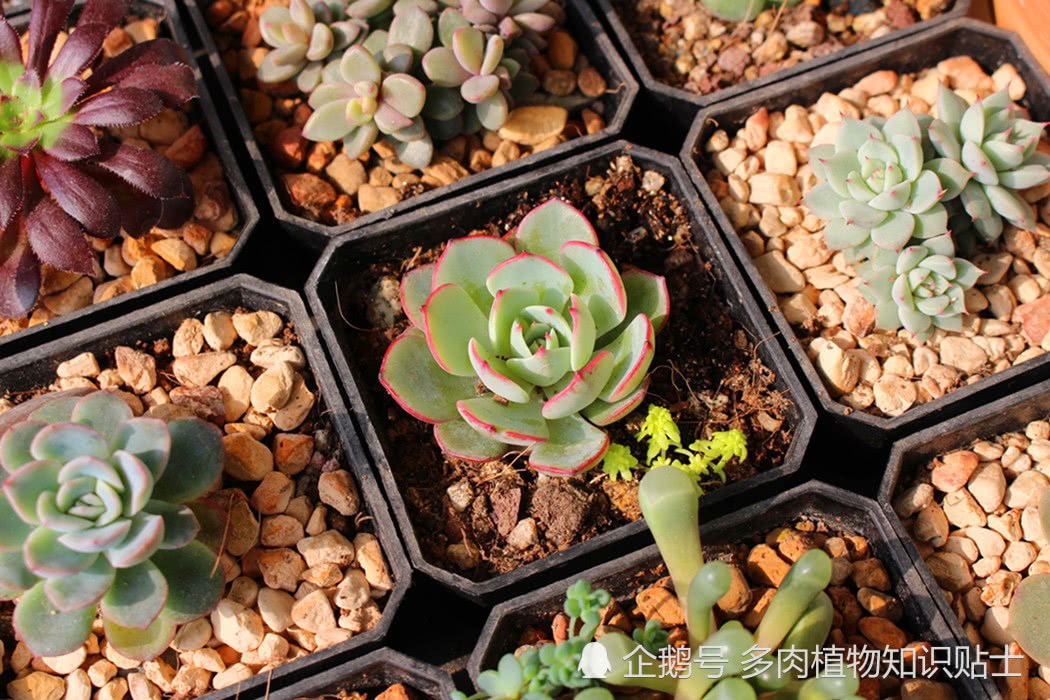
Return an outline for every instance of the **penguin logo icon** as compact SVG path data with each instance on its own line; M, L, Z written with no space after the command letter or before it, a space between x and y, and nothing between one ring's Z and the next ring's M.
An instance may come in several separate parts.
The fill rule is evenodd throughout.
M611 666L606 649L597 641L588 643L583 649L580 662L578 666L578 670L584 678L601 680L604 679L611 670Z

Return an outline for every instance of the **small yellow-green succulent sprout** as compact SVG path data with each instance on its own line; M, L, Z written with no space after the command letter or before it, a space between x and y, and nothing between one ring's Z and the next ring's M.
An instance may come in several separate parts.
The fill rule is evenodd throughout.
M638 459L631 453L630 448L618 443L611 443L602 461L602 469L612 482L621 479L625 481L633 481L634 477L633 471L639 464Z
M671 413L666 407L651 404L641 427L635 436L638 441L647 440L647 452L646 461L652 466L655 461L670 449L681 446L681 439L680 430Z
M620 273L600 245L595 231L582 213L561 200L553 199L529 212L507 238L473 236L450 241L438 261L409 271L401 281L401 305L413 325L389 346L380 370L380 382L407 412L434 425L435 439L446 454L463 460L488 461L515 450L528 451L530 467L545 473L569 476L595 467L605 454L611 438L601 428L624 418L643 401L648 385L648 373L655 351L655 338L670 310L664 278L634 268Z
M960 194L960 200L980 238L986 242L994 242L1002 233L1004 221L1027 230L1033 230L1036 224L1034 210L1017 191L1050 182L1050 157L1036 149L1046 125L1023 118L1022 110L1012 102L1006 88L969 106L964 98L942 85L937 98L937 118L929 125L929 139L937 153L947 160L956 161L973 174Z
M688 448L699 456L702 465L706 468L713 468L725 481L724 468L735 459L742 463L748 458L747 440L746 436L739 428L725 431L718 431L712 434L711 438L694 441Z
M215 426L196 418L165 421L133 415L130 408L114 394L100 391L81 396L59 396L47 399L21 419L0 420L0 471L3 477L0 513L0 598L17 600L13 618L20 639L38 656L56 656L72 652L86 641L100 612L109 645L131 659L149 659L163 652L172 640L176 626L206 614L218 603L224 579L214 553L196 539L200 526L188 503L206 494L217 483L222 471L222 438Z
M270 6L259 17L259 27L262 38L273 49L267 53L258 69L258 79L265 83L278 83L295 78L297 86L303 93L310 93L320 84L322 72L326 62L339 56L345 49L363 39L368 33L368 25L363 21L350 18L345 12L344 3L336 1L309 0L291 0L288 7Z

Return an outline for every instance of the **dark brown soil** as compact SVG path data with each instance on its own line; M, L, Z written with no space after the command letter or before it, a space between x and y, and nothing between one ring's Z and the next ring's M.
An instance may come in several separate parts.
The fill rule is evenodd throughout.
M738 428L748 434L749 459L726 469L730 481L738 481L781 464L796 427L788 421L792 405L787 395L771 387L777 376L756 357L756 342L729 314L718 290L715 272L692 245L692 226L679 201L663 189L662 175L642 172L628 156L621 156L604 172L582 173L558 183L538 197L522 196L514 211L474 232L499 236L514 226L535 205L557 195L576 205L595 225L604 248L620 268L628 263L666 276L672 302L670 319L658 338L648 402L669 407L681 427L683 445L718 430ZM573 480L540 477L515 458L476 464L444 458L432 437L431 426L409 416L375 383L368 382L378 430L386 440L391 467L408 507L426 558L454 570L445 550L451 544L465 541L480 550L480 564L462 573L475 580L488 579L640 518L636 494L637 482L611 482L598 468ZM365 309L368 292L380 277L399 275L440 255L440 247L395 254L348 279L343 290L343 312L356 329L366 328ZM408 324L402 317L392 329L353 333L348 353L359 360L363 377L376 377L385 348ZM506 544L506 535L520 518L536 519L540 543L521 552ZM445 490L466 477L477 497L466 511L458 514L451 506ZM645 405L624 421L610 427L612 440L625 445L638 445L633 437L644 414ZM720 487L718 479L702 484L707 491Z
M658 81L702 96L762 77L886 33L944 13L952 7L954 0L811 0L780 10L780 2L762 13L751 22L731 22L718 19L699 0L612 0L615 8L650 71Z

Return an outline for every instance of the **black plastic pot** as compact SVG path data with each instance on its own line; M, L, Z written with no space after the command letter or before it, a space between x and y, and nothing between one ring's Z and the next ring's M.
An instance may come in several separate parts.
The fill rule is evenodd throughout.
M620 154L629 154L640 167L661 173L690 215L699 252L718 276L725 304L753 338L769 338L770 331L720 240L713 235L709 218L691 195L688 181L678 162L668 156L619 141L499 184L475 195L464 196L414 212L396 221L372 227L361 234L339 238L325 250L307 285L307 299L332 357L386 490L415 567L459 594L476 601L492 602L579 566L582 558L609 546L621 546L647 529L642 521L620 527L502 575L478 583L434 565L425 559L415 533L409 508L391 470L387 442L379 425L386 423L386 412L376 409L375 392L383 391L374 377L364 376L358 360L347 351L351 332L341 316L339 280L350 278L375 260L394 251L409 251L416 246L429 246L462 235L515 209L520 194L543 192L555 182L602 171ZM815 424L815 412L780 348L774 343L758 343L758 352L764 363L777 374L777 388L787 392L795 406L788 420L795 435L783 465L716 490L704 497L705 506L710 509L751 494L798 470Z
M696 118L680 157L725 240L767 310L782 341L786 342L811 390L836 423L869 446L885 447L894 439L949 418L977 404L1018 389L1050 375L1050 355L1042 356L954 391L941 398L912 408L897 418L881 417L849 408L832 397L797 336L779 308L775 294L767 286L700 169L702 146L719 127L732 133L743 126L747 118L763 106L771 112L795 104L814 104L822 93L842 90L873 71L883 69L912 72L958 54L970 55L987 70L1008 62L1014 64L1028 85L1025 101L1037 118L1050 119L1050 78L1015 34L973 20L963 19L942 24L931 30L805 74L788 83L774 85L705 110Z
M939 16L890 33L884 36L858 43L768 75L705 95L699 95L681 88L673 87L656 79L611 0L593 0L600 15L604 17L617 44L623 52L634 74L638 77L644 94L665 110L682 129L687 129L698 112L712 105L780 83L785 83L811 70L834 64L838 64L866 51L909 36L919 34L959 17L966 17L972 0L956 0L951 10Z
M722 545L731 545L754 539L762 541L766 533L779 526L791 524L802 516L820 520L831 528L867 538L873 553L884 565L893 584L892 592L903 603L904 615L901 626L936 647L955 646L955 641L940 611L932 602L930 593L916 574L912 563L900 547L895 533L875 503L869 499L816 481L809 482L762 502L754 502L726 516L701 522L701 535L706 550L717 551ZM662 577L662 560L656 545L651 546L496 606L491 613L468 663L468 671L474 683L482 670L495 668L501 655L514 651L523 631L532 626L543 629L562 608L567 588L582 578L622 599ZM956 689L965 700L986 700L980 688L971 683L957 682Z
M308 362L308 366L346 460L359 488L363 502L396 584L385 603L381 620L376 628L337 645L276 668L269 679L265 674L254 676L242 684L206 694L207 700L261 697L268 688L273 691L334 666L350 655L377 647L389 631L395 613L411 583L411 570L348 412L344 404L310 318L299 296L292 291L271 285L247 275L236 275L181 295L26 351L0 360L0 393L28 392L48 385L54 380L56 364L83 352L108 353L120 345L134 346L138 342L170 336L186 317L201 317L210 311L243 308L272 311L293 324Z
M936 593L940 589L893 508L892 502L898 491L909 486L918 470L936 456L958 449L964 449L977 440L989 438L1006 432L1023 431L1027 423L1050 415L1050 381L1042 381L1014 394L981 406L932 428L917 433L894 443L886 472L878 493L879 504L885 512L905 550L915 564L915 568L927 587ZM956 616L942 595L933 595L934 599L943 615L948 619L952 631L962 644L971 644ZM994 698L1001 697L994 683L990 679L985 682L988 693Z
M249 194L244 178L222 127L212 94L208 91L197 63L190 54L189 60L196 76L200 96L193 108L193 114L207 135L211 148L221 159L232 200L239 213L239 234L237 242L227 257L144 288L127 293L12 334L0 337L0 348L5 354L19 351L37 344L68 335L82 328L89 328L105 320L126 314L162 297L200 286L223 275L228 275L235 261L247 243L250 235L259 221L259 213ZM173 5L166 0L135 0L131 4L131 13L161 19L164 34L184 46L188 45L187 38ZM28 12L11 13L9 9L9 20L17 27L28 26ZM15 2L15 7L28 8L28 3Z
M367 692L374 699L376 693L395 683L400 683L415 691L420 697L430 700L446 700L455 689L452 678L445 671L407 656L388 647L384 647L271 693L268 700L296 700L303 698L311 700L325 696L334 696L341 692Z
M349 232L358 232L371 225L388 220L427 204L452 197L562 159L591 145L609 140L619 135L639 89L636 82L591 9L583 2L566 2L567 28L578 43L580 50L605 77L609 90L602 99L607 127L597 134L583 136L537 154L476 174L452 184L406 199L391 207L366 215L340 226L329 226L295 214L282 202L283 185L275 179L240 102L234 97L238 93L223 63L197 0L180 0L196 30L201 59L208 67L221 92L229 97L237 132L246 150L246 166L250 162L269 199L275 216L288 233L314 248L321 249L335 236Z

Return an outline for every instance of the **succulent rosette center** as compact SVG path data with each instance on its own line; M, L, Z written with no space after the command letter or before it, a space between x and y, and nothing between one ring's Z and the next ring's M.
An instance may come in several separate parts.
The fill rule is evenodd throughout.
M435 425L435 437L447 455L477 461L498 458L509 451L527 449L531 467L553 474L573 474L591 468L604 454L610 440L601 427L623 418L642 402L648 385L647 374L654 354L656 334L670 311L664 278L639 270L619 271L600 247L593 228L581 213L560 200L552 200L529 213L506 239L476 236L451 241L437 262L411 270L401 283L402 305L412 324L388 349L381 371L381 382L406 411Z
M159 653L170 640L175 625L203 614L217 599L222 580L211 572L215 556L195 539L199 530L198 520L186 503L209 491L221 471L221 442L214 427L194 418L170 422L134 417L127 405L112 393L96 392L86 396L55 398L1 433L0 462L4 477L0 502L0 594L7 598L22 596L15 612L15 624L32 651L47 657L72 651L88 636L100 602L108 641L137 659ZM33 621L43 612L55 618L42 628Z

